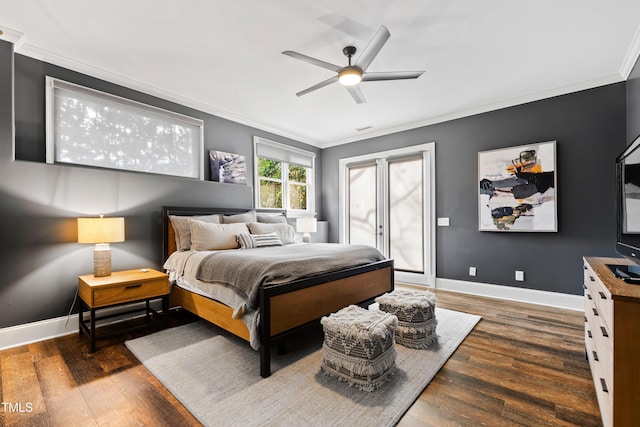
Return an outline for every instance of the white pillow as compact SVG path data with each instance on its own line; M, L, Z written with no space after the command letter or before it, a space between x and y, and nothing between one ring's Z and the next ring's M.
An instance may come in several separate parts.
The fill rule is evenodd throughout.
M234 223L243 223L256 222L256 210L251 210L242 214L224 215L222 219L221 223L227 224Z
M214 223L216 224L221 223L221 214L211 214L213 215L197 216L177 216L169 215L174 230L176 243L176 249L179 251L188 251L191 247L191 236L189 220L197 220L209 223Z
M196 220L190 220L191 242L191 250L213 250L238 249L238 244L236 236L248 232L247 226L243 223L225 224L211 224Z
M293 227L288 224L276 223L262 223L252 222L247 224L252 235L253 234L268 234L273 232L277 233L280 239L283 244L290 244L295 242L295 231Z

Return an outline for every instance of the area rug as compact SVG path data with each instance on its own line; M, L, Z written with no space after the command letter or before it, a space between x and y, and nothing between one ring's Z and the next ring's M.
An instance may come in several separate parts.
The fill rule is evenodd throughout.
M455 350L480 320L478 316L436 308L438 341L428 349L418 350L397 345L397 373L380 389L373 392L365 392L326 375L320 370L322 333L313 333L289 346L285 354L272 356L272 375L265 379L259 377L259 353L251 349L247 343L204 321L199 321L162 331L126 342L126 346L184 405L205 426L308 425L360 425L383 426L396 424Z

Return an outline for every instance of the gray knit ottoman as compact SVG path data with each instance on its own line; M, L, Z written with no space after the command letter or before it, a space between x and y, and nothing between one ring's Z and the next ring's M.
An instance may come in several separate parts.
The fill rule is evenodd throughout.
M432 292L415 290L396 289L392 292L388 293L374 299L379 305L380 310L397 316L399 322L395 332L395 339L397 343L407 347L421 349L426 348L437 340L436 328L437 324L435 313L436 297Z
M395 372L396 352L394 338L394 333L398 320L394 315L377 310L370 311L355 305L352 305L321 319L324 332L324 340L321 353L322 357L321 366L325 373L360 389L364 391L370 392L383 386Z

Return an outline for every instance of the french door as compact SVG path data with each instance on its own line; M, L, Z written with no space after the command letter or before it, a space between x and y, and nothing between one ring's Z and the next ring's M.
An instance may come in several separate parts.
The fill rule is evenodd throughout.
M340 160L340 185L342 190L340 209L341 242L353 244L363 244L375 247L388 257L394 259L395 275L397 281L433 286L435 277L434 212L434 143Z

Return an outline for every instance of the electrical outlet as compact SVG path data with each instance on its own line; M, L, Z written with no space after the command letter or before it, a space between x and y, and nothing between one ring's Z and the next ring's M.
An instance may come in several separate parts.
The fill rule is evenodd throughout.
M476 267L469 267L469 275L472 276L476 276Z
M524 271L515 271L515 280L518 281L524 281Z
M448 226L450 225L450 221L448 217L442 217L437 219L437 225L440 226Z

